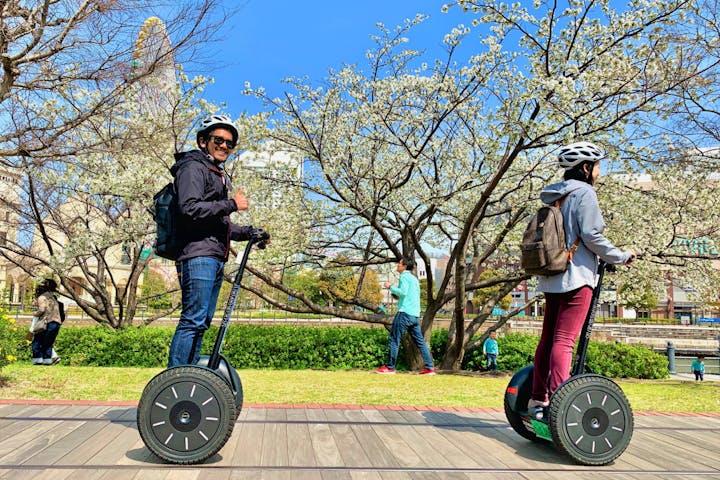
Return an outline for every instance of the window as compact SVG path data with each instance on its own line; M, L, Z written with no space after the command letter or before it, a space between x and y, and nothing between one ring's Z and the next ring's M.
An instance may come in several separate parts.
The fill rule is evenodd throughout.
M130 248L126 243L122 247L121 259L120 260L122 265L128 265L131 263Z

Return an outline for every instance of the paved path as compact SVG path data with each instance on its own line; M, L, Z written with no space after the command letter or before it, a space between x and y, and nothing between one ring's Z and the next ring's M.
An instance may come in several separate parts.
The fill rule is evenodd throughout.
M502 412L496 409L474 410L431 410L364 408L349 406L341 408L309 408L305 406L247 406L240 414L231 437L220 452L203 465L187 467L163 464L149 452L140 439L135 421L136 409L133 404L33 404L29 402L0 404L0 479L64 480L69 479L154 479L163 480L186 479L344 479L484 479L521 480L619 479L623 480L720 479L720 415L688 415L636 414L634 436L627 450L614 464L602 467L584 467L559 454L550 445L530 443L510 429Z
M670 375L670 378L676 380L691 381L695 382L695 376L691 373L675 373ZM705 373L703 381L714 382L720 382L720 374Z

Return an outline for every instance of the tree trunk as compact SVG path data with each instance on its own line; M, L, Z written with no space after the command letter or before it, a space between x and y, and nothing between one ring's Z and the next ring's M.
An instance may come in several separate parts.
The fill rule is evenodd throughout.
M456 371L460 369L465 350L464 345L464 328L461 326L458 330L458 322L454 313L449 327L446 353L440 363L440 369ZM460 319L464 324L464 317Z

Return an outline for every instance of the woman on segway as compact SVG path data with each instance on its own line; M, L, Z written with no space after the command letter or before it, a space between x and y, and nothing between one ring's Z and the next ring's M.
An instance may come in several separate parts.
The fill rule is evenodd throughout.
M538 290L545 293L545 312L541 337L535 353L532 392L527 409L533 416L540 417L544 408L549 405L549 397L570 375L573 349L589 310L593 289L597 283L598 257L610 264L629 264L637 257L633 250L621 251L603 236L604 223L594 186L600 174L600 162L606 154L594 144L587 142L576 142L561 148L558 157L559 166L564 169L564 181L546 187L541 193L541 200L548 205L560 199L567 245L576 245L577 249L571 257L566 272L551 276L540 276Z

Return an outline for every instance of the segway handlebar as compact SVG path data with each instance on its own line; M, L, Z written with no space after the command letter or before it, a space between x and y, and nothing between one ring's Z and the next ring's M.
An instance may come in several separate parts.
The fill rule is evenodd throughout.
M269 233L265 230L261 228L253 228L251 234L250 243L255 243L259 249L265 249L268 243L269 243L270 237Z
M605 272L614 272L616 269L614 265L608 264L604 261L600 260L597 271L597 283L592 293L590 305L585 321L583 325L577 349L575 362L572 370L571 375L574 376L584 373L585 367L585 360L588 346L596 314L596 310Z
M235 275L232 287L213 349L208 362L208 367L213 370L217 369L219 364L221 347L235 306L249 254L254 244L260 249L265 249L270 239L269 233L265 229L253 227L239 263L239 267Z

